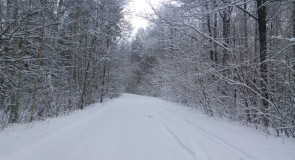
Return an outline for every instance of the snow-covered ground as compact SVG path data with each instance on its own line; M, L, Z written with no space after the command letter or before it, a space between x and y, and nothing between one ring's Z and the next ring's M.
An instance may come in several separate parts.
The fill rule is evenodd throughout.
M168 102L155 98L126 94L103 105L96 104L82 111L79 111L67 116L57 118L44 122L35 122L33 127L22 125L12 127L0 132L0 160L295 160L295 142L291 139L287 139L275 138L271 136L266 136L254 129L241 126L222 120L217 120L210 118L195 110L173 103Z

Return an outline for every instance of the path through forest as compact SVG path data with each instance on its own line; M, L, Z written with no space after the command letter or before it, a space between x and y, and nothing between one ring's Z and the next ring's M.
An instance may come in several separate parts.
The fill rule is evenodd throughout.
M118 98L110 101L103 105L99 104L95 104L82 111L78 111L70 115L52 119L45 122L35 122L33 127L25 125L15 126L0 132L0 160L114 160L276 160L280 159L287 160L294 160L295 156L295 144L293 140L287 139L275 138L271 136L266 136L254 129L245 127L219 119L210 118L196 110L173 103L168 102L155 98L126 94Z

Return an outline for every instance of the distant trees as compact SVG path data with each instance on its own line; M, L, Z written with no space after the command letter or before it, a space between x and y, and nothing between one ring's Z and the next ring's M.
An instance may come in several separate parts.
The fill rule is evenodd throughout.
M148 93L151 89L149 84L153 81L153 77L148 77L146 76L152 74L151 70L153 62L154 62L154 58L152 54L151 45L155 45L157 42L155 38L149 33L147 35L146 31L142 28L140 28L137 32L130 44L130 58L129 62L130 66L129 72L132 74L129 77L129 82L126 89L126 92L129 92L139 94L144 94ZM147 29L148 31L149 32L149 29Z
M124 18L123 11L126 1L116 0L34 0L27 1L16 0L6 0L0 2L0 95L0 126L3 127L10 123L14 123L30 121L56 116L70 111L76 109L82 109L87 105L98 101L102 102L107 98L114 97L124 89L124 80L119 81L120 74L124 74L115 63L123 63L124 59L117 58L123 35L128 29L128 25Z
M295 136L295 87L294 31L294 1L242 0L229 1L225 0L194 1L188 0L172 0L164 3L160 8L154 9L155 15L147 16L153 23L150 30L145 33L149 36L145 37L140 41L148 41L152 37L155 44L144 47L149 52L143 52L154 59L150 64L149 73L142 71L142 81L146 81L145 86L139 85L137 90L146 90L146 94L163 97L167 99L172 100L191 106L199 106L206 114L220 116L268 131L269 127L274 128L277 135L282 134L289 136ZM143 54L139 61L143 61Z

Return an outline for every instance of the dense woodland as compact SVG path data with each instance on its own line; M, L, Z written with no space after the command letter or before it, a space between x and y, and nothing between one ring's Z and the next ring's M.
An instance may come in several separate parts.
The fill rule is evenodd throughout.
M11 123L26 122L30 122L34 120L41 120L47 117L53 117L60 114L64 114L76 109L82 109L87 105L97 102L102 102L107 98L115 97L123 91L121 81L125 79L119 74L123 72L121 67L119 43L128 32L129 24L124 21L124 7L127 2L119 0L16 0L1 0L0 7L0 17L1 21L0 30L1 35L0 44L1 47L0 54L0 121L2 128Z
M29 122L68 113L73 110L82 109L89 104L116 97L123 92L154 96L181 103L191 107L198 108L210 116L226 117L230 120L268 132L273 132L278 135L295 136L295 0L280 1L276 0L174 0L165 1L161 6L153 6L154 13L141 15L150 21L150 25L145 29L139 29L130 42L130 25L127 21L128 12L126 8L127 1L117 0L1 0L0 7L0 48L0 124L2 128L14 123Z
M158 8L154 8L154 14L144 16L152 21L150 28L139 31L131 46L131 52L132 62L137 63L138 69L134 71L133 83L137 83L137 88L127 88L138 94L157 96L193 107L198 107L210 116L225 117L232 121L236 121L269 132L268 128L273 128L275 134L291 136L295 136L295 31L295 1L253 0L174 0L166 3Z

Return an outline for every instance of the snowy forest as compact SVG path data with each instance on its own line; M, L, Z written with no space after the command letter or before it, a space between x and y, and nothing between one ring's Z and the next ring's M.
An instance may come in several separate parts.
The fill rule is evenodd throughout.
M141 14L151 23L145 29L141 28L132 36L132 28L128 19L129 12L126 8L127 0L0 0L0 123L0 127L4 128L16 123L30 122L60 115L67 114L72 111L82 109L88 105L98 102L102 103L108 99L114 98L125 92L158 97L199 109L209 116L223 117L235 122L268 132L274 131L277 136L284 135L290 137L295 137L295 0L289 0L282 1L276 0L168 0L157 6L152 6L153 14Z

